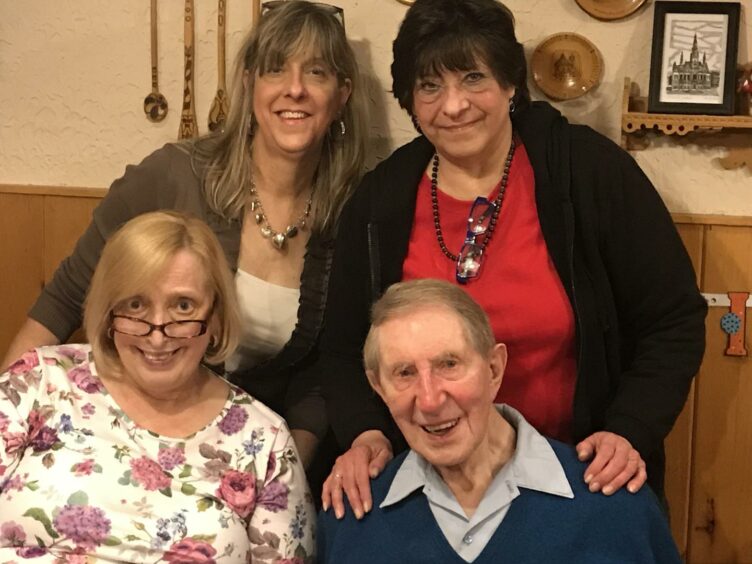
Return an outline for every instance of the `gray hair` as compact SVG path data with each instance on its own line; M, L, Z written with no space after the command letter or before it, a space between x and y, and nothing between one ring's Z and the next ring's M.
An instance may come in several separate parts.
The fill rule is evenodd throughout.
M443 307L457 316L461 322L467 340L474 350L484 356L488 355L496 344L488 317L481 307L463 290L458 286L442 280L432 279L422 279L397 283L390 286L380 299L373 304L371 312L371 326L365 341L363 352L365 369L378 374L379 354L378 328L388 321L426 307Z

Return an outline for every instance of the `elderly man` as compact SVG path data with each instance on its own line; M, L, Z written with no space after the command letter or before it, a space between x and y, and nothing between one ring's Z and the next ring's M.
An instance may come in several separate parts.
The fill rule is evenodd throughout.
M502 381L506 360L505 345L496 344L485 313L461 288L438 280L418 280L392 285L372 309L372 325L364 346L364 360L370 384L384 401L412 450L395 458L373 484L374 509L359 521L349 507L343 520L336 519L332 510L319 514L319 561L335 563L443 563L554 562L601 563L607 562L662 563L681 562L665 518L654 495L645 487L634 495L622 489L609 497L590 493L581 479L585 466L571 446L541 436L514 408L492 404Z

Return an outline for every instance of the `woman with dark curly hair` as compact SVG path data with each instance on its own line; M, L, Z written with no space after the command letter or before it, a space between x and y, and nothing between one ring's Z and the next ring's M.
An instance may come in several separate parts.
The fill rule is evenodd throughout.
M572 125L548 103L529 101L523 48L516 38L512 13L496 0L416 0L407 13L393 45L393 93L421 133L367 175L344 211L335 254L324 335L322 339L324 386L330 418L344 455L339 458L325 484L323 501L341 515L343 490L358 517L371 508L369 481L404 444L383 404L372 394L361 365L361 350L369 326L369 307L393 282L418 278L439 278L461 285L488 313L497 341L507 344L509 356L504 386L497 399L514 407L543 434L575 445L582 460L591 460L583 476L590 490L608 495L625 485L633 493L647 481L661 494L664 468L663 441L683 406L703 353L705 303L698 291L692 266L664 205L649 180L626 152L588 127Z

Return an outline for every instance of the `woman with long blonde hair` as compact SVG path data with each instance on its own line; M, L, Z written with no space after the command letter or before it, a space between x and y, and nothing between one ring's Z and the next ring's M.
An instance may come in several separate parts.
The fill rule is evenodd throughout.
M342 10L332 6L295 0L265 3L259 25L250 32L239 53L235 69L230 113L223 130L185 144L168 144L135 166L128 166L123 177L114 182L72 255L63 261L50 284L46 286L4 358L5 367L31 347L64 342L81 323L82 305L102 248L109 236L131 217L156 209L174 209L193 213L207 223L219 239L234 273L243 328L238 351L225 362L230 379L286 417L306 464L311 461L317 442L327 429L325 413L311 365L322 323L334 229L342 206L360 177L365 148L365 109L356 60L346 38Z

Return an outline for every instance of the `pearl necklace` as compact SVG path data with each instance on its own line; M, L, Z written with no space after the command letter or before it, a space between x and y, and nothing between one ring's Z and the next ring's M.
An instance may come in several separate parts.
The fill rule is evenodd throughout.
M489 243L497 222L500 213L504 195L507 187L509 172L516 147L513 135L508 154L505 161L503 174L500 182L498 194L492 203L494 210L487 230L484 238L481 244L481 249L485 250ZM438 243L445 256L454 262L458 261L459 257L450 252L445 244L443 234L440 223L438 198L437 194L438 188L438 181L439 159L438 153L434 153L431 179L431 198L435 231Z
M277 231L272 228L265 213L257 192L254 181L251 181L250 194L251 198L250 209L254 214L255 223L260 226L260 230L263 237L270 239L272 244L277 250L282 251L286 244L287 240L296 237L300 230L304 228L312 207L312 194L308 199L304 211L296 222L287 226L283 231Z

